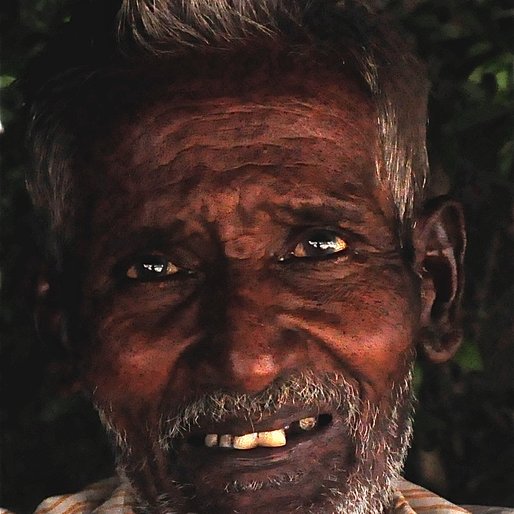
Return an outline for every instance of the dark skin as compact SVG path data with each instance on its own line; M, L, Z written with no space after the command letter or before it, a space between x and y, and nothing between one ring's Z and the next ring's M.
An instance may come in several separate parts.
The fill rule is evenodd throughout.
M171 456L156 444L159 421L185 402L215 391L253 394L302 371L343 374L365 403L387 409L391 389L405 378L417 346L436 362L450 358L459 343L458 333L453 328L458 300L464 236L459 206L441 202L418 219L412 236L413 256L401 248L394 206L386 185L376 179L377 145L374 105L354 80L340 75L291 72L276 85L256 77L243 85L212 80L189 84L189 99L180 98L180 86L165 88L158 101L149 101L113 124L108 136L96 143L81 184L92 200L85 233L77 247L81 287L69 336L80 357L82 385L119 433L125 434L133 452L125 464L137 490L149 505L155 505L157 496L165 492L187 512L290 512L298 504L322 505L319 490L329 466L337 461L341 485L354 464L355 455L338 412L322 403L315 410L287 404L263 419L230 418L222 423L201 420L194 432L238 435L277 429L296 419L325 413L330 417L325 431L313 432L311 444L245 451L200 448L182 442ZM265 492L226 493L224 485L235 477L243 483L297 470L303 472L302 480ZM196 498L189 504L177 491L173 481L186 482Z

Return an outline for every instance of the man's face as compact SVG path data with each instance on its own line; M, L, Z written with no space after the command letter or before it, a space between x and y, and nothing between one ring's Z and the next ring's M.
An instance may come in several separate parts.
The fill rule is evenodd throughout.
M162 512L297 512L379 512L402 460L409 431L409 376L420 309L418 281L400 249L392 201L385 188L377 184L376 114L369 99L352 81L330 76L313 78L291 74L280 83L245 86L205 83L195 92L180 94L173 90L122 119L108 137L97 144L83 180L90 203L89 219L78 253L82 267L79 318L72 334L81 354L84 384L117 439L120 462L147 507Z

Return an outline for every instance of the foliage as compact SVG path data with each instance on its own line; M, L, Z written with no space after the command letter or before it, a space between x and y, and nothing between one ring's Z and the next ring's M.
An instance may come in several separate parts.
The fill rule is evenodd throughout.
M451 193L463 202L468 222L467 290L464 300L465 344L451 364L436 368L421 361L416 376L419 404L416 419L416 438L407 466L408 477L445 494L456 501L514 505L514 373L513 303L514 239L513 181L514 169L514 11L509 0L390 0L386 5L405 26L428 64L433 83L430 107L429 142L434 179L431 186L434 194ZM2 228L1 283L4 300L0 314L3 335L2 362L3 399L2 403L3 505L27 513L41 497L72 490L113 471L107 442L95 416L84 400L62 387L59 348L44 347L37 342L29 309L37 256L31 211L24 187L23 119L16 82L27 63L45 45L54 27L68 15L63 0L3 0L0 16L0 31L4 39L0 83L1 118L6 130L0 140L2 160Z
M513 505L514 468L512 462L514 447L513 397L514 385L512 370L514 363L513 319L512 312L514 264L514 221L513 202L514 180L514 12L510 3L493 0L421 0L410 3L397 1L389 2L414 38L420 54L428 64L433 86L430 101L429 150L434 179L432 186L434 195L449 192L463 203L468 224L468 245L466 265L467 286L464 301L465 342L452 364L436 368L421 364L418 394L420 401L416 419L416 439L408 464L409 476L459 501Z

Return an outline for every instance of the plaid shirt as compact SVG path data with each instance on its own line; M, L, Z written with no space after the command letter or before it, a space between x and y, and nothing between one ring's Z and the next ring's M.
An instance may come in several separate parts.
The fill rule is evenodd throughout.
M117 478L112 478L92 484L79 493L56 496L44 500L36 510L34 514L134 514L132 507L134 503L134 497L130 487L126 482L122 482ZM502 508L472 507L463 508L449 502L425 489L400 479L389 514L454 514L458 513L479 514L501 514L514 513L513 509ZM10 514L6 509L0 509L0 514Z

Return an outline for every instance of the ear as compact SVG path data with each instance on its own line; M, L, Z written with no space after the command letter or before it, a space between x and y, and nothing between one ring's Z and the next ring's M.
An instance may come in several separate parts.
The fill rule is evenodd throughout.
M415 270L421 278L421 303L420 330L418 343L425 356L434 363L445 362L455 354L461 342L462 336L460 325L460 304L464 281L463 264L466 240L463 211L459 203L442 197L431 201L426 207L422 216L417 220L413 233L413 243L415 254Z
M36 330L39 337L44 343L61 343L65 338L63 324L63 313L60 307L59 296L55 277L52 277L47 267L43 267L39 272L36 278L34 300L34 318Z
M39 272L35 283L34 306L34 318L37 335L45 346L52 349L52 353L56 355L55 361L51 362L52 369L57 373L61 392L74 392L78 389L77 374L69 342L60 284L59 275L50 271L45 265Z

